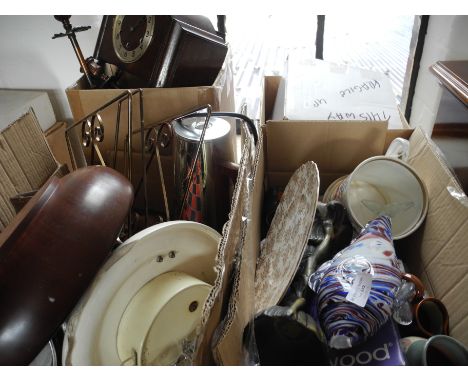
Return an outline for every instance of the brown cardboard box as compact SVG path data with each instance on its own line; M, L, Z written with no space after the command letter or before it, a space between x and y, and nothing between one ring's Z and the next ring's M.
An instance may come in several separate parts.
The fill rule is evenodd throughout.
M66 164L69 170L73 168L72 164L68 150L65 135L65 130L68 125L64 122L57 122L49 129L44 133L48 144L55 158L59 163Z
M213 111L234 111L234 93L232 73L229 60L227 60L223 68L212 86L189 87L179 88L151 88L143 89L144 125L147 126L171 118L194 108L210 104ZM126 91L122 89L87 89L86 82L83 77L74 84L65 90L75 123L80 120L114 98ZM117 104L113 104L100 113L105 129L105 140L98 145L102 153L113 151L114 136L117 112ZM127 132L127 122L128 116L126 100L122 105L121 116L121 126L118 149L123 150L124 137ZM139 110L140 100L138 94L132 98L132 121L133 131L140 130ZM230 147L224 159L230 161L234 161L236 152L235 131L235 124L231 122ZM139 153L140 149L139 139L134 139L133 150Z
M143 89L144 121L145 127L161 121L169 119L195 108L210 104L213 111L235 111L233 79L230 62L228 59L212 86L189 87L179 88L151 88ZM66 89L66 93L75 123L93 112L108 102L126 91L122 89L88 90L85 82L82 77L78 82ZM100 113L105 129L105 137L103 142L97 144L106 164L110 165L113 157L117 116L117 102ZM156 160L154 159L147 173L149 209L159 213L163 211L163 199L161 189L161 180ZM128 113L127 109L128 101L123 101L120 119L120 131L118 141L117 170L123 173L124 155L123 157L125 137L128 131L127 123ZM164 169L164 174L168 195L172 195L174 173L172 167L175 144L171 144L168 149L161 150L161 159ZM229 162L236 162L236 139L235 124L234 120L228 120L231 125L230 134L220 144L222 148L220 159ZM133 185L136 190L143 175L141 163L141 146L140 135L136 134L133 139L132 180ZM140 97L136 94L132 99L132 128L134 132L141 128L139 112ZM138 192L135 203L136 208L143 209L144 205L143 192ZM90 148L84 150L89 164ZM81 135L81 126L73 130ZM72 143L73 147L81 146Z
M58 169L59 165L55 159L44 137L36 117L31 109L30 111L13 123L0 133L0 231L4 229L16 214L10 198L20 194L32 191L39 189L52 174Z
M371 156L384 154L389 143L398 136L410 139L410 151L409 164L414 168L425 183L429 198L429 208L427 216L421 227L408 238L396 242L397 255L408 265L410 271L421 277L429 293L442 300L450 314L450 334L468 346L468 305L465 293L468 288L468 259L466 255L468 246L468 199L440 156L434 143L419 129L387 130L385 123L376 122L288 121L269 121L276 93L278 77L266 77L264 91L264 122L262 127L263 137L259 142L253 192L253 205L239 267L227 310L226 319L218 329L213 345L214 359L220 364L229 365L244 364L244 330L255 314L252 298L255 279L255 263L259 252L260 234L260 220L263 194L268 187L277 186L285 187L292 173L305 161L314 161L318 165L322 192L334 179L351 172L359 162ZM238 207L234 202L232 214L237 213Z

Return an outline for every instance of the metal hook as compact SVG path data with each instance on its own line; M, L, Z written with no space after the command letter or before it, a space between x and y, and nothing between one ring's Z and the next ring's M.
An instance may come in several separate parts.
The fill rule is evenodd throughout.
M83 147L88 147L91 145L92 139L92 122L88 119L87 119L82 122L82 143Z
M94 137L97 142L103 142L104 138L104 126L103 121L99 113L96 113L95 117L97 118L98 122L97 126L94 127Z

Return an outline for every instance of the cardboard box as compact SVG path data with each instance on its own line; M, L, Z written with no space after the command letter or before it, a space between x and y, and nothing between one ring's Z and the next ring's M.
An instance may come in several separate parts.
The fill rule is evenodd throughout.
M0 133L0 231L6 227L16 214L14 207L9 199L19 194L36 190L40 188L45 182L59 167L48 145L33 111L31 110L9 126Z
M48 130L44 134L51 151L57 161L62 164L66 164L69 170L73 168L68 149L65 136L65 132L67 125L65 122L57 122Z
M212 86L189 87L179 88L143 88L144 122L145 127L174 117L195 108L210 104L213 111L235 111L233 78L230 60L227 59L217 78ZM75 123L93 112L106 103L126 91L125 89L117 89L93 90L87 89L87 84L83 77L78 82L66 89L66 93ZM106 164L111 166L113 157L118 105L115 103L100 113L105 129L105 136L104 141L97 144ZM147 173L149 209L160 213L164 211L160 176L156 158ZM231 125L231 130L227 137L220 144L219 157L221 161L237 162L235 120L227 119ZM121 121L117 147L118 151L116 169L123 173L124 147L125 137L128 132L127 122L128 116L127 106L129 102L125 101L122 105L120 120ZM168 149L161 150L161 160L163 164L166 187L169 195L173 195L173 166L175 150L175 145L171 144ZM132 178L133 185L136 190L143 173L141 163L141 143L139 134L135 134L133 137ZM135 133L141 128L139 111L141 98L137 95L132 98L132 128ZM136 194L135 208L144 209L143 192ZM90 153L90 147L83 151L89 165ZM82 148L79 138L71 146ZM77 126L76 136L81 138L81 126ZM145 160L150 159L147 154Z
M407 123L403 124L403 129L388 129L388 121L323 121L271 120L277 92L280 86L282 77L278 76L265 76L261 120L266 137L265 147L269 150L265 150L267 173L267 187L285 186L291 175L300 165L308 160L314 160L319 168L321 183L319 192L323 193L333 180L350 173L358 164L369 157L383 154L393 139L397 137L409 138L412 132ZM314 159L308 159L312 154Z
M194 108L210 104L214 111L234 111L234 93L231 64L228 59L213 85L209 86L174 88L149 88L143 89L144 121L145 126L171 118ZM74 84L66 89L66 93L75 123L80 120L114 98L126 91L125 89L88 89L85 79L83 77ZM116 127L117 104L113 104L100 113L105 129L105 141L98 144L102 153L113 151L114 136ZM123 101L120 120L121 126L118 141L118 150L124 150L124 139L127 132L127 122L128 118L127 103ZM138 95L132 98L132 123L133 131L140 130L139 110L140 100ZM235 159L236 148L235 133L235 125L233 121L230 136L231 144L223 159L231 161ZM133 148L134 152L140 152L140 144L139 135L134 135Z
M271 120L327 120L388 121L389 129L403 129L402 121L389 78L385 74L346 65L329 62L292 53L288 58L285 78L281 78L273 112L271 116Z
M10 201L14 208L17 215L21 210L33 197L37 192L37 190L33 190L25 193L21 193L10 197ZM69 173L68 166L65 164L59 166L55 172L49 177L56 177L61 178Z
M259 252L262 199L264 192L271 186L285 187L291 175L305 161L314 161L318 165L322 193L332 181L345 174L349 174L359 162L371 156L384 154L389 144L398 135L410 140L409 164L415 169L426 185L429 198L429 209L425 221L414 234L395 243L397 254L408 267L409 271L420 276L429 293L442 300L450 314L450 335L468 345L468 305L465 292L468 288L466 249L468 245L468 199L439 155L436 146L421 129L388 130L385 122L312 121L271 121L270 118L278 86L279 77L266 77L264 90L262 138L259 142L252 195L252 205L244 242L238 245L241 249L240 261L233 273L234 280L225 320L218 330L213 345L214 359L220 364L228 365L245 364L244 331L256 313L252 299L255 282L255 264ZM241 215L242 208L233 202L232 215Z

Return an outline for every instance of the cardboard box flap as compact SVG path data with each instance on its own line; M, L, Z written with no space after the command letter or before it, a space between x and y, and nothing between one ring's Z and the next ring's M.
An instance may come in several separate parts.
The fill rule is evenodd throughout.
M229 219L223 227L223 237L220 244L215 267L220 270L217 279L205 305L202 321L204 332L198 347L196 364L203 364L238 365L244 362L244 339L243 334L245 326L252 319L254 303L254 279L260 236L260 207L263 194L263 159L261 155L262 137L258 137L257 150L254 154L250 149L253 144L245 138L238 175L233 195Z
M9 199L9 195L15 195L15 189L11 185L11 183L3 182L0 185L0 233L14 217L16 213L14 208L12 204ZM0 178L5 180L6 175L2 167L0 167Z
M143 100L144 110L143 121L146 126L169 119L194 108L210 104L214 111L219 111L221 106L229 107L229 102L222 98L226 95L224 89L217 87L188 87L186 88L159 88L143 89ZM113 99L127 91L122 89L81 90L78 85L67 89L66 93L73 116L74 121L77 122L100 108ZM115 102L99 112L105 129L105 140L99 144L101 152L113 150L118 118L119 102ZM126 98L120 105L120 127L118 139L118 149L123 150L126 137L128 133L128 102ZM132 131L136 132L141 129L140 112L140 94L135 94L132 98ZM133 135L133 151L141 152L141 143L138 135ZM235 154L234 139L235 131L233 126L230 136L233 142L228 157L233 159ZM81 137L81 126L76 126L75 130Z
M61 164L66 164L69 169L73 169L73 167L68 148L66 140L65 131L68 125L64 122L58 122L48 130L45 135L48 144L56 160Z
M320 176L324 181L320 188L326 187L329 181L337 178L342 175L350 173L358 164L370 156L381 155L384 151L387 130L385 122L365 123L360 122L326 121L268 121L263 131L266 136L266 169L268 176L268 180L273 185L285 185L294 171L304 163L311 161L315 162L320 170Z
M272 119L274 105L282 77L280 76L265 76L263 84L263 99L261 105L261 123L264 124L268 120Z
M0 133L0 230L4 229L16 214L13 206L9 200L12 196L34 190L40 188L55 170L57 169L58 165L52 154L33 111L31 110L13 123Z
M449 310L451 335L468 345L468 333L466 329L468 313L467 295L468 287L468 264L467 259L468 237L468 207L467 200L454 197L453 191L463 196L461 188L440 155L436 146L420 129L416 129L410 139L410 154L409 163L424 181L427 188L429 199L429 208L425 222L414 237L409 241L410 247L406 252L408 258L406 259L412 271L422 276L423 281L436 297L442 300Z
M21 193L26 192L32 189L32 186L25 173L17 160L13 151L14 147L10 147L9 143L4 135L2 133L0 136L0 179L2 180L0 183L0 187L4 187L10 189L15 193Z
M336 173L350 171L361 162L370 156L379 155L383 152L386 136L386 124L382 122L365 124L358 122L346 122L296 121L291 121L287 123L280 121L269 121L267 131L267 155L268 171L294 171L307 161L314 161L318 165L322 172L332 172Z
M249 346L254 340L250 336L253 332L245 331L247 326L254 319L255 295L254 291L255 285L255 275L258 250L260 246L260 238L261 206L263 195L263 188L264 164L262 155L262 139L260 136L254 158L244 150L241 165L243 173L239 172L236 188L239 192L237 203L233 204L231 212L234 219L240 218L240 222L233 220L233 227L239 224L238 241L232 244L227 253L234 251L235 257L231 257L233 270L232 275L232 288L225 318L217 330L212 342L214 358L217 364L233 366L248 363L249 352L253 350Z
M181 110L185 110L208 103L213 104L214 102L213 96L217 89L210 87L189 87L182 90L178 88L161 88L143 89L144 96L145 118L145 123L153 123L178 114ZM108 89L80 90L79 88L69 87L66 92L73 116L74 120L78 121L104 104L127 90L122 89ZM139 104L139 97L135 96L135 110L138 110ZM127 102L122 109L122 113L126 113ZM117 107L112 109L114 115L117 111ZM123 121L126 121L126 116L122 115Z
M32 111L30 111L8 128L4 130L2 134L7 144L8 148L4 146L4 150L11 150L10 152L14 157L25 176L29 185L34 189L40 188L57 167L57 162L55 161L43 135L37 120ZM8 173L13 179L17 179L16 167ZM24 192L29 190L19 191Z

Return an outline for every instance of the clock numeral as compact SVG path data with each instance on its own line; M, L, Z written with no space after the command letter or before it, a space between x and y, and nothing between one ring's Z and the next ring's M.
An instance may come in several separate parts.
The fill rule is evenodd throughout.
M149 31L146 31L146 37L150 36L149 35Z
M132 57L135 57L135 51L132 51Z
M120 33L117 33L115 37L118 41L120 38Z
M124 55L124 57L127 57L127 52L125 52Z

